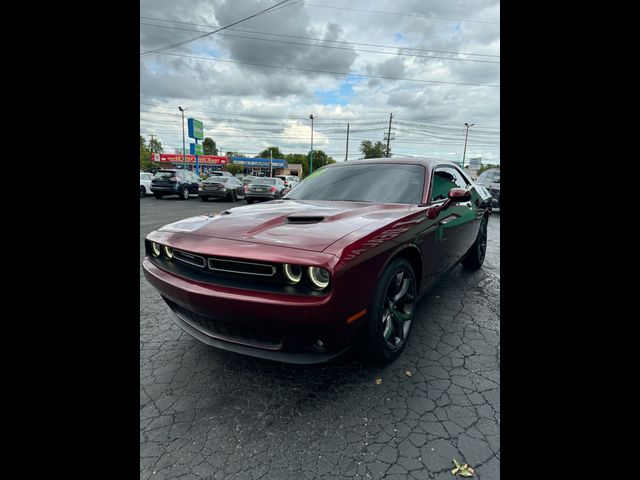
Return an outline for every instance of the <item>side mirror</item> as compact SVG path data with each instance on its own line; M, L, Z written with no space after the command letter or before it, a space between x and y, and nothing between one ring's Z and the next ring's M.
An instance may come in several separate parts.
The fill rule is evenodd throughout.
M461 188L452 188L448 194L449 203L466 202L471 201L471 194L470 190L466 190Z

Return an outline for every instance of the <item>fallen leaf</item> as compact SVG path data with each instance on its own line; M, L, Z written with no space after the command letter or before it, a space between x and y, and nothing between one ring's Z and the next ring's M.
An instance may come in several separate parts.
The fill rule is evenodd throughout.
M412 375L411 371L407 370L405 372L406 376L411 377Z
M467 464L461 465L454 457L453 462L456 466L457 467L453 469L451 473L454 475L458 474L464 477L471 477L475 473L474 469Z
M376 385L378 385L382 383L382 379L381 378L377 378L375 381Z

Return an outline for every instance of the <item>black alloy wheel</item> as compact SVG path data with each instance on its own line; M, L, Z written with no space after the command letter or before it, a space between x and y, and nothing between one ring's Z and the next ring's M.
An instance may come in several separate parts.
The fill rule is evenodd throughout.
M365 355L370 361L387 363L393 361L400 355L407 342L415 314L417 295L415 275L409 262L403 258L398 258L388 266L376 288L373 303L365 330L361 346Z
M465 269L476 270L480 268L484 262L487 246L487 218L483 216L479 229L477 238L467 254L461 263Z
M146 196L146 188L144 186L140 186L140 197L142 198Z

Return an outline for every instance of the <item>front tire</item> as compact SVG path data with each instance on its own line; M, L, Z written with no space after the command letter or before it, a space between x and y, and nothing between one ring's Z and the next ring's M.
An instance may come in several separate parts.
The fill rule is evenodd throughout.
M206 201L204 202L208 201L209 197L207 196L200 196L200 200L202 201Z
M366 359L378 363L390 363L400 355L408 340L415 313L417 297L417 286L414 272L409 262L403 258L397 258L385 270L376 288L364 333L361 342L361 351Z
M461 262L464 268L470 270L478 270L482 265L486 254L487 240L487 218L483 217L479 229L477 238L467 254Z
M162 199L163 197L163 195L161 194L154 193L154 197L157 199Z
M180 197L181 200L188 200L189 198L189 191L188 187L184 187L182 190Z
M146 188L144 186L140 186L140 198L142 198L146 196Z

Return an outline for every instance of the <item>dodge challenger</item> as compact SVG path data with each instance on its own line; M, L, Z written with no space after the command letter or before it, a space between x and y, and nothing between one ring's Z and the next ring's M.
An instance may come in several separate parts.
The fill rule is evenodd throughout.
M144 276L159 292L173 321L190 335L211 346L241 354L290 363L305 364L327 362L354 345L369 361L390 362L399 357L410 335L418 299L445 274L460 262L465 269L480 269L485 256L492 195L483 187L476 185L454 163L428 158L393 157L335 163L318 169L282 198L257 205L238 206L215 214L192 217L165 226L149 234L145 240Z

